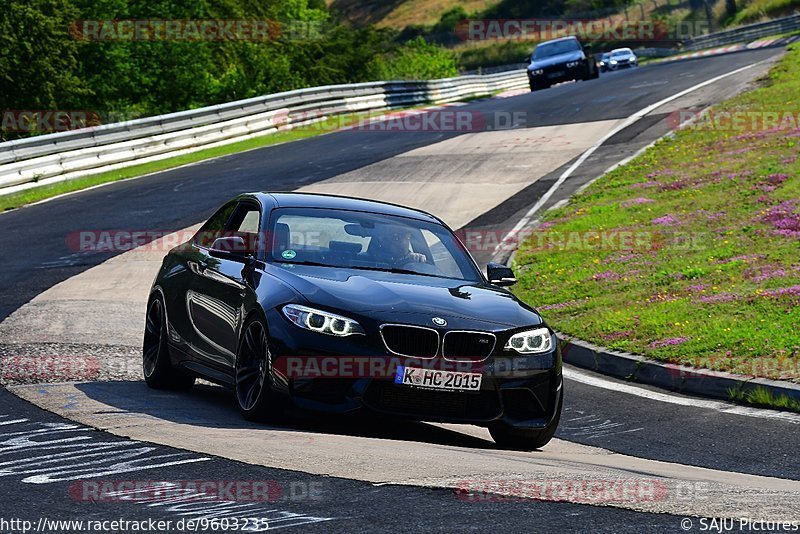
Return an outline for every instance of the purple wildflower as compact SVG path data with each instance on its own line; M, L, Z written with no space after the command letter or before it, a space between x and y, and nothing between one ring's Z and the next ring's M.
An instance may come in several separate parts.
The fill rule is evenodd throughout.
M656 225L667 226L675 226L681 223L673 216L668 214L662 217L657 218L652 220L651 223Z
M660 185L659 190L664 191L675 191L684 189L692 183L684 179L680 179L682 180L677 180L672 182L664 183Z
M653 341L650 345L651 348L659 348L678 345L686 342L689 339L685 337L676 337L674 338L668 338L661 340Z
M632 184L630 187L633 189L641 189L655 187L661 184L657 181L647 181L645 182L641 182Z
M754 282L759 283L772 278L776 278L785 277L787 274L786 270L780 266L769 265L748 270L745 274L745 278L752 279Z
M703 304L712 304L727 303L732 302L738 299L738 295L731 293L721 293L712 295L702 296L696 301Z
M786 174L773 174L766 178L767 182L773 185L781 185L790 177Z
M742 148L730 151L723 153L726 155L737 155L746 153L750 152L756 148L753 147L746 147Z
M689 285L686 289L691 292L700 292L705 291L710 286L706 284L695 284L693 285Z
M631 253L624 253L609 257L604 260L605 264L614 263L624 263L629 261L635 258L637 254Z
M606 334L601 334L602 338L607 341L613 341L625 338L628 338L632 336L632 331L621 331L619 332L614 332Z
M777 235L800 238L800 214L795 213L796 205L794 201L784 201L777 205L771 207L763 217L763 221L771 224L774 228L773 233Z
M599 273L597 273L591 276L590 279L595 281L606 280L615 280L620 278L619 274L611 270L610 270Z
M800 285L796 285L790 287L771 290L764 291L761 295L772 298L783 297L783 296L800 297Z
M540 311L553 310L558 310L570 307L580 303L577 301L569 301L567 302L557 303L546 305L539 306L536 308Z
M674 175L674 170L667 168L666 168L654 172L647 175L647 178L652 178L660 176L667 176Z
M648 198L640 197L632 199L622 202L621 205L623 207L629 207L637 205L645 204L654 202L654 200Z

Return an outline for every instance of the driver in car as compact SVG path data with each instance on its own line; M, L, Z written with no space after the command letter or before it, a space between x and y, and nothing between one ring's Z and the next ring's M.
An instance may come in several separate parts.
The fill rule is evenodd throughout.
M413 252L411 248L411 232L401 229L389 230L386 234L377 237L378 241L376 251L379 256L397 266L409 263L427 263L427 259L425 255L421 253Z

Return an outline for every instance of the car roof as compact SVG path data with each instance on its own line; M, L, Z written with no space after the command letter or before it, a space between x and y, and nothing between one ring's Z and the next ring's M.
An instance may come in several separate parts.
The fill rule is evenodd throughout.
M621 52L632 53L632 50L629 48L619 48L611 51L612 55L614 53Z
M578 41L578 38L575 36L567 36L565 37L559 38L546 41L540 43L539 42L537 46L556 42L565 41L571 40Z
M322 208L348 210L399 216L444 224L440 219L424 211L391 203L345 196L313 193L287 192L262 192L251 194L262 200L270 200L274 208L289 207Z

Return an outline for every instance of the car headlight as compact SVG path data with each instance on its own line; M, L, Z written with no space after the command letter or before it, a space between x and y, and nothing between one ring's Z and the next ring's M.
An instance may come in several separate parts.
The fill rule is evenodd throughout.
M299 305L290 304L283 307L282 311L287 318L296 325L305 329L324 334L341 337L357 334L365 334L363 328L354 320L341 316L327 312Z
M538 328L538 329L516 333L510 337L504 348L516 351L522 354L532 354L549 352L553 346L552 336L547 328Z
M612 64L616 64L618 63L617 60L611 60L610 63Z
M541 75L545 72L544 71L543 69L534 69L536 70L531 70L529 71L529 75L536 76Z
M581 61L571 61L573 62L568 62L566 65L567 68L573 68L579 66L581 63Z

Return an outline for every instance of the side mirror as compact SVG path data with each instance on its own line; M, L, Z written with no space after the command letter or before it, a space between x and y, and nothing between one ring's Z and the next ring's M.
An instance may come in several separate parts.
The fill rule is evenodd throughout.
M529 65L532 63L532 60L530 56L529 56L527 57L526 58L525 63Z
M512 269L503 264L495 263L489 263L487 266L487 278L491 284L503 287L514 285L517 281L513 272Z
M209 254L213 257L246 263L252 257L252 253L243 237L234 236L236 237L222 237L215 239L209 250Z

